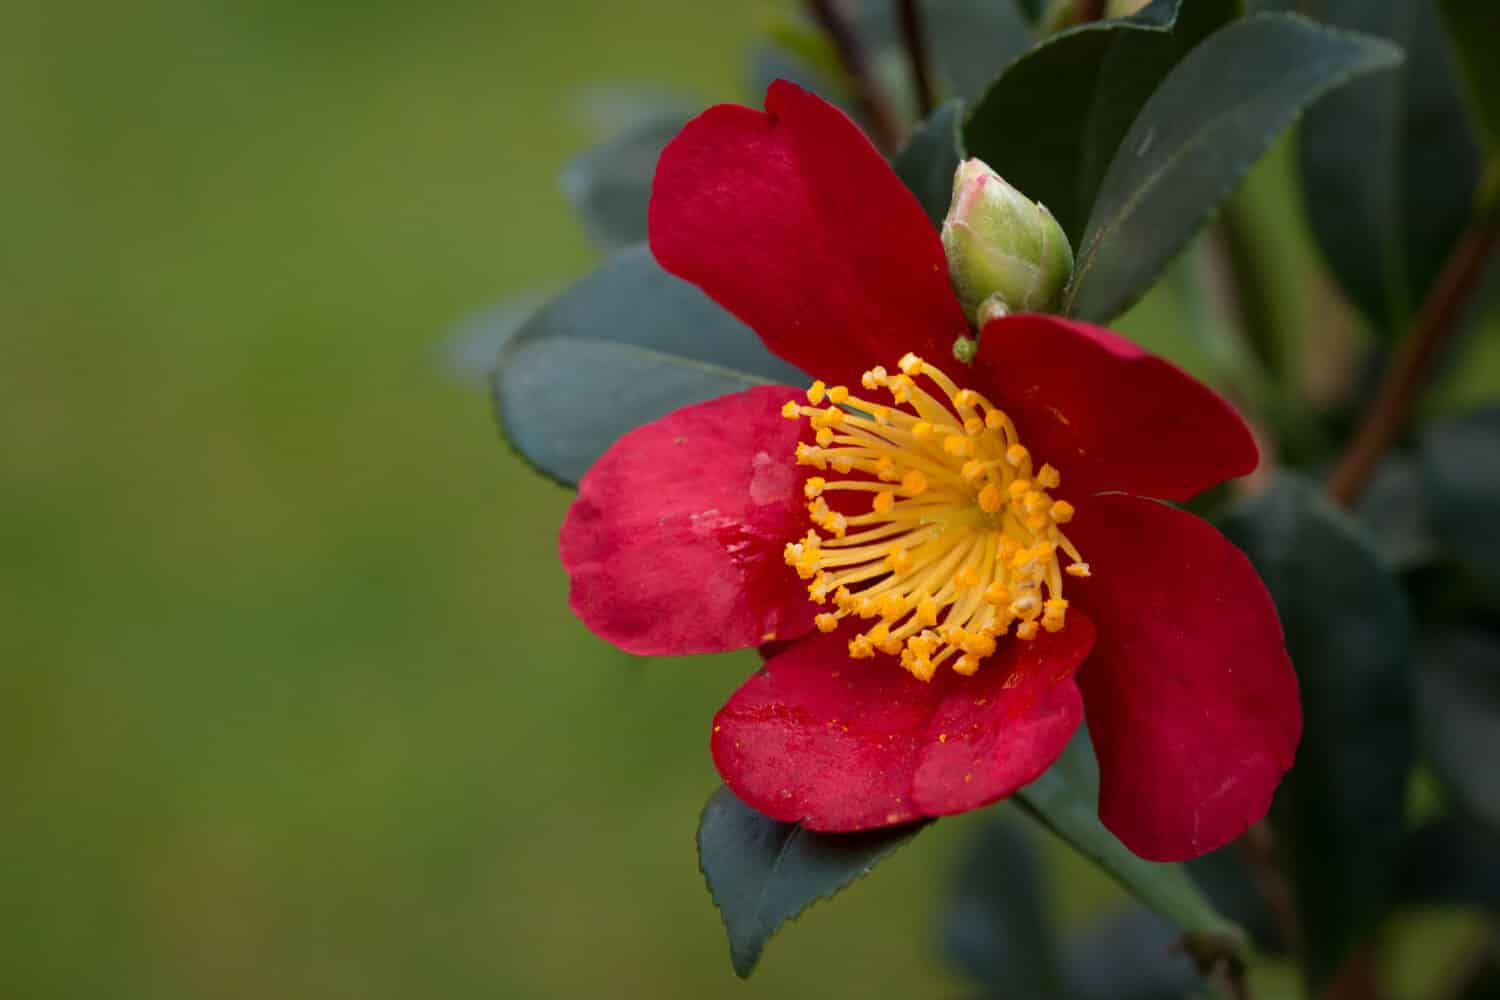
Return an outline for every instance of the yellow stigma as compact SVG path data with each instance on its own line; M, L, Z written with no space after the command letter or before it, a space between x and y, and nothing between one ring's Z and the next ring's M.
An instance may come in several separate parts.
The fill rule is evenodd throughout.
M786 546L785 560L808 584L809 599L826 608L815 617L818 630L832 632L851 615L872 623L849 642L850 657L863 660L881 652L899 656L903 667L926 682L949 660L955 672L972 676L1008 633L1025 642L1065 627L1068 602L1063 596L1063 577L1088 578L1089 566L1059 527L1074 519L1074 506L1047 493L1061 485L1061 474L1049 464L1036 465L1008 416L975 391L958 387L940 369L909 353L896 365L897 375L879 366L864 373L860 384L867 390L888 389L897 405L888 406L854 397L847 387L814 382L803 401L787 401L784 416L809 419L818 444L798 443L795 462L834 474L807 478L804 489L815 530ZM830 505L829 497L869 494L866 501Z

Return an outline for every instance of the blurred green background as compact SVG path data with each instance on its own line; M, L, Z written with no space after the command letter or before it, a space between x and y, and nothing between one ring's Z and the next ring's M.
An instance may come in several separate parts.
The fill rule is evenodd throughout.
M706 748L709 715L752 666L747 657L635 662L590 637L570 616L553 544L569 495L527 472L500 444L484 393L444 375L445 330L474 308L584 273L595 257L556 187L557 168L592 139L574 109L580 84L656 80L712 100L741 97L742 54L757 12L734 0L612 4L567 0L313 5L287 0L152 0L144 5L9 3L0 37L0 102L8 136L0 166L6 235L0 242L0 659L0 922L0 978L9 997L937 995L949 986L934 957L936 885L963 823L944 824L835 904L818 907L775 943L752 983L737 982L692 850L698 808L717 783Z

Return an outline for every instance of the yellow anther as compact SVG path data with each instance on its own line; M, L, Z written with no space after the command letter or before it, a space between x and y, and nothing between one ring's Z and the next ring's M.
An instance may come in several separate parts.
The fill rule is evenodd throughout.
M977 658L984 658L993 654L998 646L993 636L983 633L975 633L968 636L963 646L966 653Z
M790 400L781 409L790 418L807 418L817 444L801 440L795 444L795 463L820 473L803 480L809 516L818 529L784 546L783 561L807 583L809 599L824 606L813 619L820 632L836 632L846 617L859 622L862 632L848 641L849 656L860 659L887 653L918 678L928 681L946 664L963 676L978 672L1004 641L1024 641L1065 627L1068 607L1060 581L1090 575L1081 558L1062 567L1062 555L1078 553L1059 527L1075 518L1074 507L1049 495L1062 479L1054 467L1034 463L1011 420L974 390L957 388L941 371L910 354L893 374L878 366L862 373L858 384L866 390L889 388L896 405L890 407L859 398L848 386L813 382L806 401ZM829 506L828 491L834 487L871 494L865 513L847 516Z

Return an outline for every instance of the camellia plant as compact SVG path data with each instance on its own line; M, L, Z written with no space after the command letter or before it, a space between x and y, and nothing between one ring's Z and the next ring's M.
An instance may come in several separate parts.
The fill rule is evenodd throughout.
M565 171L565 188L609 259L506 335L493 382L505 438L541 472L578 488L558 539L573 609L584 626L625 651L654 657L756 648L762 662L703 728L722 786L699 817L699 860L743 977L781 923L868 871L934 819L1002 803L962 867L946 946L957 966L994 995L1083 997L1250 996L1276 961L1296 963L1307 995L1386 997L1380 946L1403 907L1460 902L1486 912L1500 901L1500 791L1485 751L1500 750L1500 550L1482 524L1500 514L1500 411L1481 404L1500 388L1495 302L1500 82L1484 52L1500 13L1479 0L1354 0L1304 4L1193 0L1142 3L823 0L788 10L751 62L759 103L695 109L664 99ZM1048 927L1022 813L1109 872L1145 905L1064 950ZM1470 952L1432 995L1487 997L1500 977L1492 920L1476 915L1464 941Z

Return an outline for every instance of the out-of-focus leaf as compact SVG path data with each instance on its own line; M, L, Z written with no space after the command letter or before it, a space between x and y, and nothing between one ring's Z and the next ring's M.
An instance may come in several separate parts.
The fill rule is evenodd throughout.
M1016 58L1028 50L1032 42L1031 33L1018 8L1008 0L930 0L926 10L933 58L950 95L970 100L977 96Z
M1103 916L1066 939L1063 966L1068 989L1062 995L1074 1000L1181 1000L1202 987L1202 979L1191 958L1180 947L1180 933L1172 924L1150 910L1133 906ZM1057 996L1053 993L1029 993L1017 991L1013 996Z
M1500 532L1491 529L1500 504L1500 407L1492 407L1433 425L1423 437L1421 459L1434 530L1453 556L1495 587L1500 589Z
M954 175L964 155L958 128L962 109L961 101L946 102L918 127L905 146L895 157L892 164L896 172L921 203L935 227L940 227L950 204Z
M1440 548L1431 526L1420 466L1416 459L1404 454L1390 454L1379 466L1375 476L1356 506L1356 516L1392 563L1402 570L1420 565L1436 557Z
M566 484L576 483L588 466L622 434L684 405L768 382L802 382L804 376L769 353L751 331L688 284L662 271L644 246L621 252L533 315L509 341L498 362L493 384L497 413L505 436L519 454L544 473Z
M1191 877L1219 912L1245 930L1261 953L1278 954L1285 952L1287 944L1261 889L1248 867L1242 843L1237 841L1218 850L1184 862Z
M1500 759L1500 635L1481 628L1446 627L1425 635L1420 646L1421 688L1420 704L1422 745L1435 771L1452 790L1463 807L1490 823L1500 835L1500 772L1495 765Z
M851 834L818 834L794 824L776 822L742 803L724 786L709 799L702 813L697 838L700 866L728 933L733 967L741 978L750 976L769 938L784 924L817 900L830 897L866 873L922 829L923 823Z
M1482 825L1464 815L1451 815L1434 819L1406 836L1398 877L1398 899L1404 904L1431 905L1477 905L1500 911L1500 841L1493 828Z
M1008 810L996 810L968 844L943 910L942 938L946 955L961 972L1001 996L1048 997L1060 995L1061 980L1057 963L1057 947L1045 908L1041 861L1032 838Z
M1373 75L1350 84L1309 110L1300 137L1300 163L1307 213L1313 234L1339 283L1378 331L1392 337L1404 331L1470 217L1478 168L1477 150L1432 0L1325 0L1315 8L1327 23L1389 39L1406 50L1406 62L1393 72Z
M1064 304L1069 314L1099 323L1112 318L1140 297L1273 139L1298 113L1328 91L1357 76L1397 65L1401 52L1385 41L1324 28L1292 15L1261 14L1234 23L1216 33L1179 62L1148 101L1120 145L1099 188L1083 238L1077 247L1077 266Z
M691 116L677 111L651 116L574 158L562 169L560 184L591 238L605 250L614 250L645 239L647 234L647 210L656 164L663 148Z
M456 323L441 342L441 356L438 362L445 375L459 382L480 386L488 384L493 376L499 355L509 342L538 310L555 295L555 289L530 291L478 311Z
M778 79L785 79L848 110L847 103L835 82L793 54L776 45L762 44L751 48L747 77L747 84L752 102L758 104L772 82Z
M1440 0L1439 6L1459 76L1463 83L1473 122L1483 139L1491 157L1500 156L1500 62L1494 58L1494 40L1500 32L1500 8L1491 0Z
M1311 984L1317 989L1326 983L1350 951L1374 928L1390 900L1400 851L1407 779L1415 751L1410 615L1405 596L1386 561L1351 519L1331 506L1311 483L1283 474L1269 491L1233 511L1221 524L1226 534L1249 555L1277 604L1289 651L1298 672L1304 718L1303 734L1295 765L1277 794L1276 830L1289 843Z
M1155 0L1132 17L1094 22L1058 33L1012 63L974 104L964 128L965 144L972 154L988 162L1017 189L1046 205L1077 247L1106 169L1135 117L1161 81L1186 52L1235 14L1235 0L1195 0L1178 11L1179 0Z
M1245 932L1214 910L1181 865L1149 862L1137 857L1101 824L1097 812L1099 778L1097 762L1085 728L1081 728L1057 762L1040 777L1015 794L1015 799L1027 812L1130 890L1137 898L1180 928L1194 953L1239 954L1245 945Z
M1040 18L1048 0L1016 0L1016 6L1019 11L1029 23L1035 25Z

